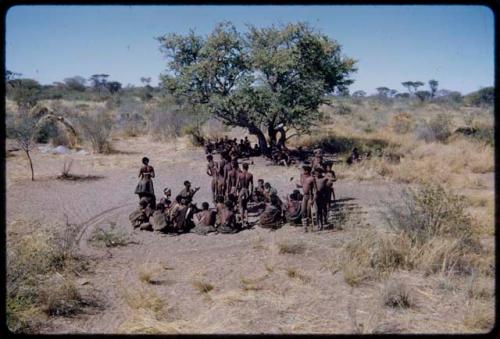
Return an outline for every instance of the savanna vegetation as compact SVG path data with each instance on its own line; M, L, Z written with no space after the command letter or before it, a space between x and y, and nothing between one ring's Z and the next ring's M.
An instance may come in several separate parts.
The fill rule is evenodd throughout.
M402 273L440 279L439 288L462 292L471 310L463 319L464 330L487 331L493 326L493 290L491 286L495 272L493 241L494 231L494 197L492 184L494 171L494 87L489 87L465 94L449 89L441 89L437 79L422 81L401 79L405 93L380 85L372 95L362 91L348 92L357 67L355 59L343 55L340 44L308 25L300 23L268 28L249 27L248 31L239 33L231 23L220 23L205 37L192 32L186 35L168 34L157 38L159 46L168 60L158 86L151 86L151 78L141 77L142 86L124 85L110 79L106 73L71 77L50 85L44 85L11 71L6 71L6 135L26 156L31 180L35 180L36 164L31 157L41 145L64 146L71 150L89 150L104 157L114 152L114 139L131 140L144 136L161 141L172 141L188 135L195 144L201 138L220 137L232 128L243 128L259 145L265 155L275 146L321 148L335 160L334 168L340 181L397 183L407 187L398 199L399 204L389 204L385 210L385 224L374 227L356 222L348 210L338 214L338 224L345 237L327 266L333 274L342 274L344 282L355 290L370 284L379 284L381 306L401 312L420 307L414 288L396 278ZM23 236L12 235L7 244L7 317L9 328L15 332L35 333L48 317L75 315L102 304L94 294L83 295L75 286L78 275L88 269L87 261L75 252L75 225L67 225L65 234L57 234L37 224ZM121 329L128 333L177 333L178 328L164 320L165 301L149 290L124 291L124 300L134 313ZM126 246L130 239L112 226L94 231L92 241L105 249ZM304 242L287 240L276 244L277 255L299 257L309 250ZM138 271L138 280L146 286L159 284L162 266L147 264ZM307 284L315 277L289 266L285 275L292 281ZM213 281L194 279L191 284L200 294L209 297L215 288ZM348 166L345 160L354 148L360 150L362 161ZM260 285L241 278L241 290L260 291ZM61 178L71 177L65 162ZM260 241L252 246L256 252L264 247Z

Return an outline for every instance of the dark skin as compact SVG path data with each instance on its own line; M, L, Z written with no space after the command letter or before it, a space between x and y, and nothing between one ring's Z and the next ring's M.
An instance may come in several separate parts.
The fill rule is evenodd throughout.
M307 232L308 228L307 224L307 220L311 215L311 210L312 198L314 193L315 187L315 181L313 176L311 175L310 170L305 170L301 176L301 185L296 185L303 188L303 196L301 208L303 212L303 216L302 217L305 222L305 231Z
M213 198L214 202L217 194L217 174L216 165L213 159L207 159L208 163L207 165L207 169L206 173L212 178L211 182L211 186Z
M237 181L238 194L239 192L240 194L243 189L246 193L246 199L240 199L240 203L239 205L240 209L240 213L243 219L243 220L247 220L248 214L246 203L246 201L252 193L253 189L253 175L249 172L247 168L243 167L243 171L238 174Z
M233 166L231 163L232 162L226 162L226 163L223 169L224 175L224 179L225 195L226 195L230 193L229 182L229 172L232 170Z
M324 177L322 172L318 172L315 181L316 189L314 197L314 201L316 205L317 209L316 221L320 229L323 229L323 223L325 220L325 206L327 206L327 200L326 202L327 197L328 187L328 178Z
M154 178L155 176L154 168L151 166L149 166L149 162L144 162L144 163L140 170L138 177L142 178L146 176L149 176L150 178Z
M236 189L238 177L240 171L238 167L238 163L236 162L232 162L231 164L231 168L227 173L227 194L232 193L234 193L232 191Z

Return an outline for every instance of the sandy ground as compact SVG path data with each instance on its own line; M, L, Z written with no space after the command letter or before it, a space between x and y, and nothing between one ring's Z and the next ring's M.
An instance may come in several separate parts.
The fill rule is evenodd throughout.
M149 232L133 231L127 217L138 202L134 193L141 156L148 155L156 172L154 183L157 195L166 187L171 187L175 195L182 187L182 181L187 179L201 188L195 197L195 202L209 201L210 194L203 151L180 144L153 144L144 139L135 139L133 143L117 140L114 147L121 153L106 156L46 155L35 152L34 157L38 180L33 182L23 179L27 174L20 153L7 163L7 224L18 218L34 218L46 223L61 222L67 216L70 222L80 224L82 228L80 243L81 251L97 260L94 269L82 278L90 282L84 286L100 293L105 303L104 310L69 318L53 318L46 332L51 333L117 333L134 312L126 304L124 295L126 291L146 289L155 293L167 304L165 321L175 324L178 330L185 333L353 333L356 323L368 331L383 328L396 328L405 333L463 332L464 296L453 291L436 289L440 277L423 277L416 273L399 273L395 276L403 279L413 287L417 296L417 307L408 311L381 307L380 296L381 282L370 282L354 289L345 283L341 272L332 273L329 267L341 245L353 235L352 229L334 230L304 234L300 228L289 226L273 231L257 227L232 235L196 235L166 236ZM383 228L383 200L392 200L403 186L384 182L339 182L335 187L340 206L348 209L369 227ZM270 166L262 159L255 159L250 168L256 178L264 178L277 188L280 196L291 192L299 175L299 169ZM108 249L95 248L88 240L94 228L116 222L116 227L129 235L132 243L126 246ZM54 179L62 167L62 161L74 158L73 173L103 177L99 179L73 182ZM159 282L153 285L141 282L138 274L145 263L159 263L168 268L159 273ZM299 254L278 254L279 243L303 243L305 251ZM204 281L213 285L213 290L201 294L192 284L197 281ZM254 288L244 288L246 280L251 280ZM299 273L291 278L291 271Z

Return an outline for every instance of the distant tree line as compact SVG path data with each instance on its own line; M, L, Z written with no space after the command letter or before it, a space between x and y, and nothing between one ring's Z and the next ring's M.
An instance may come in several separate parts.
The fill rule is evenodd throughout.
M419 90L420 87L424 86L424 83L420 81L406 81L401 83L408 91L404 93L399 93L397 90L382 86L376 88L377 93L371 96L382 100L394 98L395 99L410 99L415 98L422 102L430 101L435 102L447 102L460 103L464 102L469 105L475 106L488 105L492 105L494 102L494 87L486 87L474 92L464 95L458 91L453 91L445 89L439 89L439 81L432 79L428 81L429 90ZM357 98L367 97L367 92L360 90L353 92L350 96ZM349 96L349 94L339 94L339 96Z
M49 85L43 85L34 79L26 78L20 73L6 70L5 74L6 92L7 98L16 102L20 108L29 108L34 106L39 100L56 99L78 100L99 101L104 101L117 95L136 96L145 101L152 99L155 92L159 92L159 88L156 88L150 85L151 77L142 77L140 79L144 86L136 86L128 85L124 87L119 81L109 81L109 75L104 73L100 74L94 74L87 78L78 75L66 78L59 82L55 82Z

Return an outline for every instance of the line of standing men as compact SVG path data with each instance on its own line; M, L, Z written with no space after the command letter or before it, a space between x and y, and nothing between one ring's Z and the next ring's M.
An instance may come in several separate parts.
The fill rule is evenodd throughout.
M317 230L322 230L328 223L328 213L333 201L335 203L335 194L333 184L337 179L332 167L332 163L324 161L321 149L314 151L314 157L310 165L305 165L302 167L303 171L300 177L300 183L296 186L303 189L303 194L301 207L302 217L302 224L305 232L309 232L309 219L311 222L311 229L314 230L314 224L316 224Z
M221 152L219 161L214 161L212 154L207 155L207 168L206 172L211 178L211 189L213 202L217 203L219 197L229 198L231 195L237 197L239 211L243 222L248 222L248 216L247 205L254 188L253 174L248 171L249 166L248 163L243 163L240 170L236 156L231 156L226 152Z

